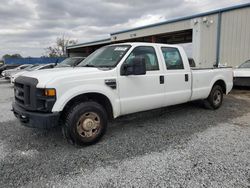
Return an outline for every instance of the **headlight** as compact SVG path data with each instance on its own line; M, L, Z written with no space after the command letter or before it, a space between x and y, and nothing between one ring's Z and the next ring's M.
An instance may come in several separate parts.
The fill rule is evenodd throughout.
M52 88L48 88L50 89L45 89L44 91L44 95L47 96L53 97L56 96L56 90Z

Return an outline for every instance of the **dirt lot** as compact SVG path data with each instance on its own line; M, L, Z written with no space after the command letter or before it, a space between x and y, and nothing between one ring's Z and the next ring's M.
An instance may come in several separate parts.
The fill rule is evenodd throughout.
M250 90L234 90L230 95L225 97L223 106L218 110L214 111L203 109L197 104L190 103L169 108L140 113L121 118L111 123L105 136L98 144L80 149L70 145L62 138L60 128L47 131L32 129L21 126L10 111L13 98L13 88L4 80L0 80L0 187L67 187L71 186L78 187L189 187L250 187Z

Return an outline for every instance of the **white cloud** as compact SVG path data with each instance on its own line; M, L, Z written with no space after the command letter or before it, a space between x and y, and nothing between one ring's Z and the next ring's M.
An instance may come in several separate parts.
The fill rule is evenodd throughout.
M161 15L143 15L142 17L134 19L132 19L128 21L128 25L131 27L136 27L152 24L158 22L160 22L166 20L165 16Z
M89 41L109 37L109 33L131 28L150 24L163 21L167 19L190 15L227 6L235 5L241 3L249 2L249 0L222 0L218 1L214 0L177 0L173 1L157 0L128 0L124 1L114 0L74 0L74 2L66 0L1 0L0 9L0 57L7 53L20 53L24 56L40 56L44 54L44 49L60 35L65 34L81 42Z

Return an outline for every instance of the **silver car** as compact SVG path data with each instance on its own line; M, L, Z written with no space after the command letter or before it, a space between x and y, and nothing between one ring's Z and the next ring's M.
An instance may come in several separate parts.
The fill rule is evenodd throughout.
M2 72L2 76L6 78L4 79L10 79L10 75L14 73L16 73L20 71L25 70L23 69L33 66L30 64L24 64L22 65L21 65L13 69L9 69Z
M41 64L35 64L37 65L33 65L30 67L26 68L21 71L18 72L14 74L11 74L11 78L10 79L12 85L14 83L16 78L22 75L27 72L39 70L45 69L49 69L54 68L55 65L53 64L45 64L39 65Z
M246 86L250 87L250 60L248 60L246 61L238 67L235 69L234 70L234 85L237 86Z

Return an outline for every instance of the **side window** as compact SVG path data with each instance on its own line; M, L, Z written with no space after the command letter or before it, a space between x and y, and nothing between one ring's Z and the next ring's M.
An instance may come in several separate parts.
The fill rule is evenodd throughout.
M180 54L178 49L176 48L166 47L162 47L161 50L162 51L166 66L168 70L184 69L183 62Z
M145 46L140 46L133 49L133 50L128 57L125 62L125 64L130 64L132 62L134 58L139 56L144 58L145 60L146 66L146 70L149 71L159 70L159 67L157 58L155 50L153 47Z

